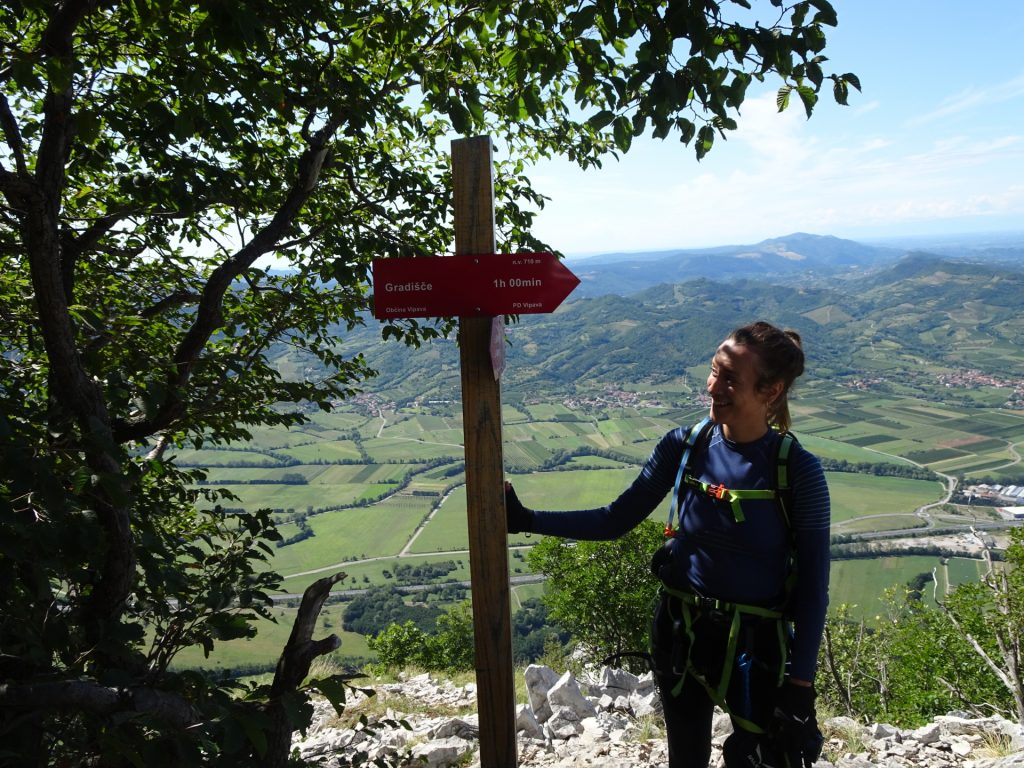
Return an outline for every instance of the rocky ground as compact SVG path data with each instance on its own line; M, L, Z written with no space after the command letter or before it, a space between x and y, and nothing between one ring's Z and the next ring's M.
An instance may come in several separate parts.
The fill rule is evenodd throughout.
M526 669L525 680L530 703L517 707L517 734L519 765L540 768L667 768L667 758L654 683L648 678L605 667L595 680L577 680L570 672L560 675L549 668L535 665ZM389 765L421 765L433 768L480 765L477 755L478 720L475 711L475 684L459 686L449 681L421 674L396 684L374 685L376 695L369 699L359 696L349 701L345 714L339 717L327 702L317 702L314 724L303 738L297 734L294 746L304 758L324 768L341 768L361 759L380 760ZM953 712L917 729L904 730L883 724L864 725L849 718L833 718L821 724L827 740L817 768L862 768L918 766L924 768L1024 768L1024 729L1000 717L978 719ZM720 713L716 718L712 767L720 763L720 745L730 731L729 719Z

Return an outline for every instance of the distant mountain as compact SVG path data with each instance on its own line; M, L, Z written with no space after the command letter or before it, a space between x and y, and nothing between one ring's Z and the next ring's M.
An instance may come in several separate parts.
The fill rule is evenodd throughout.
M873 269L894 262L907 251L897 248L867 245L835 237L796 233L788 236L766 240L754 245L735 245L703 249L675 250L628 254L612 253L576 260L566 260L566 264L581 280L581 284L574 292L574 297L591 297L614 293L625 295L662 283L679 283L699 278L727 281L753 278L785 282L797 279L823 278L856 270Z
M905 237L881 240L875 244L895 248L908 252L925 252L954 259L1017 266L1024 266L1024 230L981 233Z

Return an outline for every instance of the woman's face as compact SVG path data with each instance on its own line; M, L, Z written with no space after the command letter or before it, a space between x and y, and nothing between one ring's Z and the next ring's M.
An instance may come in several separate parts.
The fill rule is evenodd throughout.
M782 384L775 384L764 390L758 388L759 359L757 353L750 348L727 339L719 347L712 360L710 373L707 382L707 391L711 398L710 417L722 426L726 438L738 442L750 442L762 436L768 428L768 405L779 393Z

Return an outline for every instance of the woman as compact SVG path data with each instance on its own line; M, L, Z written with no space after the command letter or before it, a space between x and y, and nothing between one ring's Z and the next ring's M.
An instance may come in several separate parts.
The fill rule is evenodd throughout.
M712 360L706 388L711 399L709 428L700 440L691 429L678 428L664 435L633 484L607 507L565 513L525 509L506 482L506 501L510 531L599 540L616 538L641 523L671 490L679 510L678 530L666 526L667 541L651 563L664 584L652 626L652 655L665 715L671 768L705 768L710 760L713 707L717 702L730 714L735 729L722 748L727 767L812 765L822 744L815 719L813 682L828 600L830 506L828 491L819 461L789 437L788 391L805 366L799 334L758 321L734 331L720 344ZM779 450L787 451L786 472L779 471ZM785 475L789 489L778 483Z

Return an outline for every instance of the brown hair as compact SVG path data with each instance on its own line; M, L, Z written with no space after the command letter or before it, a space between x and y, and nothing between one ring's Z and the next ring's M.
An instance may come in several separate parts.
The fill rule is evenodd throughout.
M788 393L796 378L804 372L804 355L800 335L794 330L788 329L784 330L764 321L757 321L737 329L731 333L729 338L739 345L745 346L756 352L759 362L757 387L762 390L777 382L782 382L783 388L779 396L769 404L768 421L777 429L784 432L789 429L791 422L788 404Z

